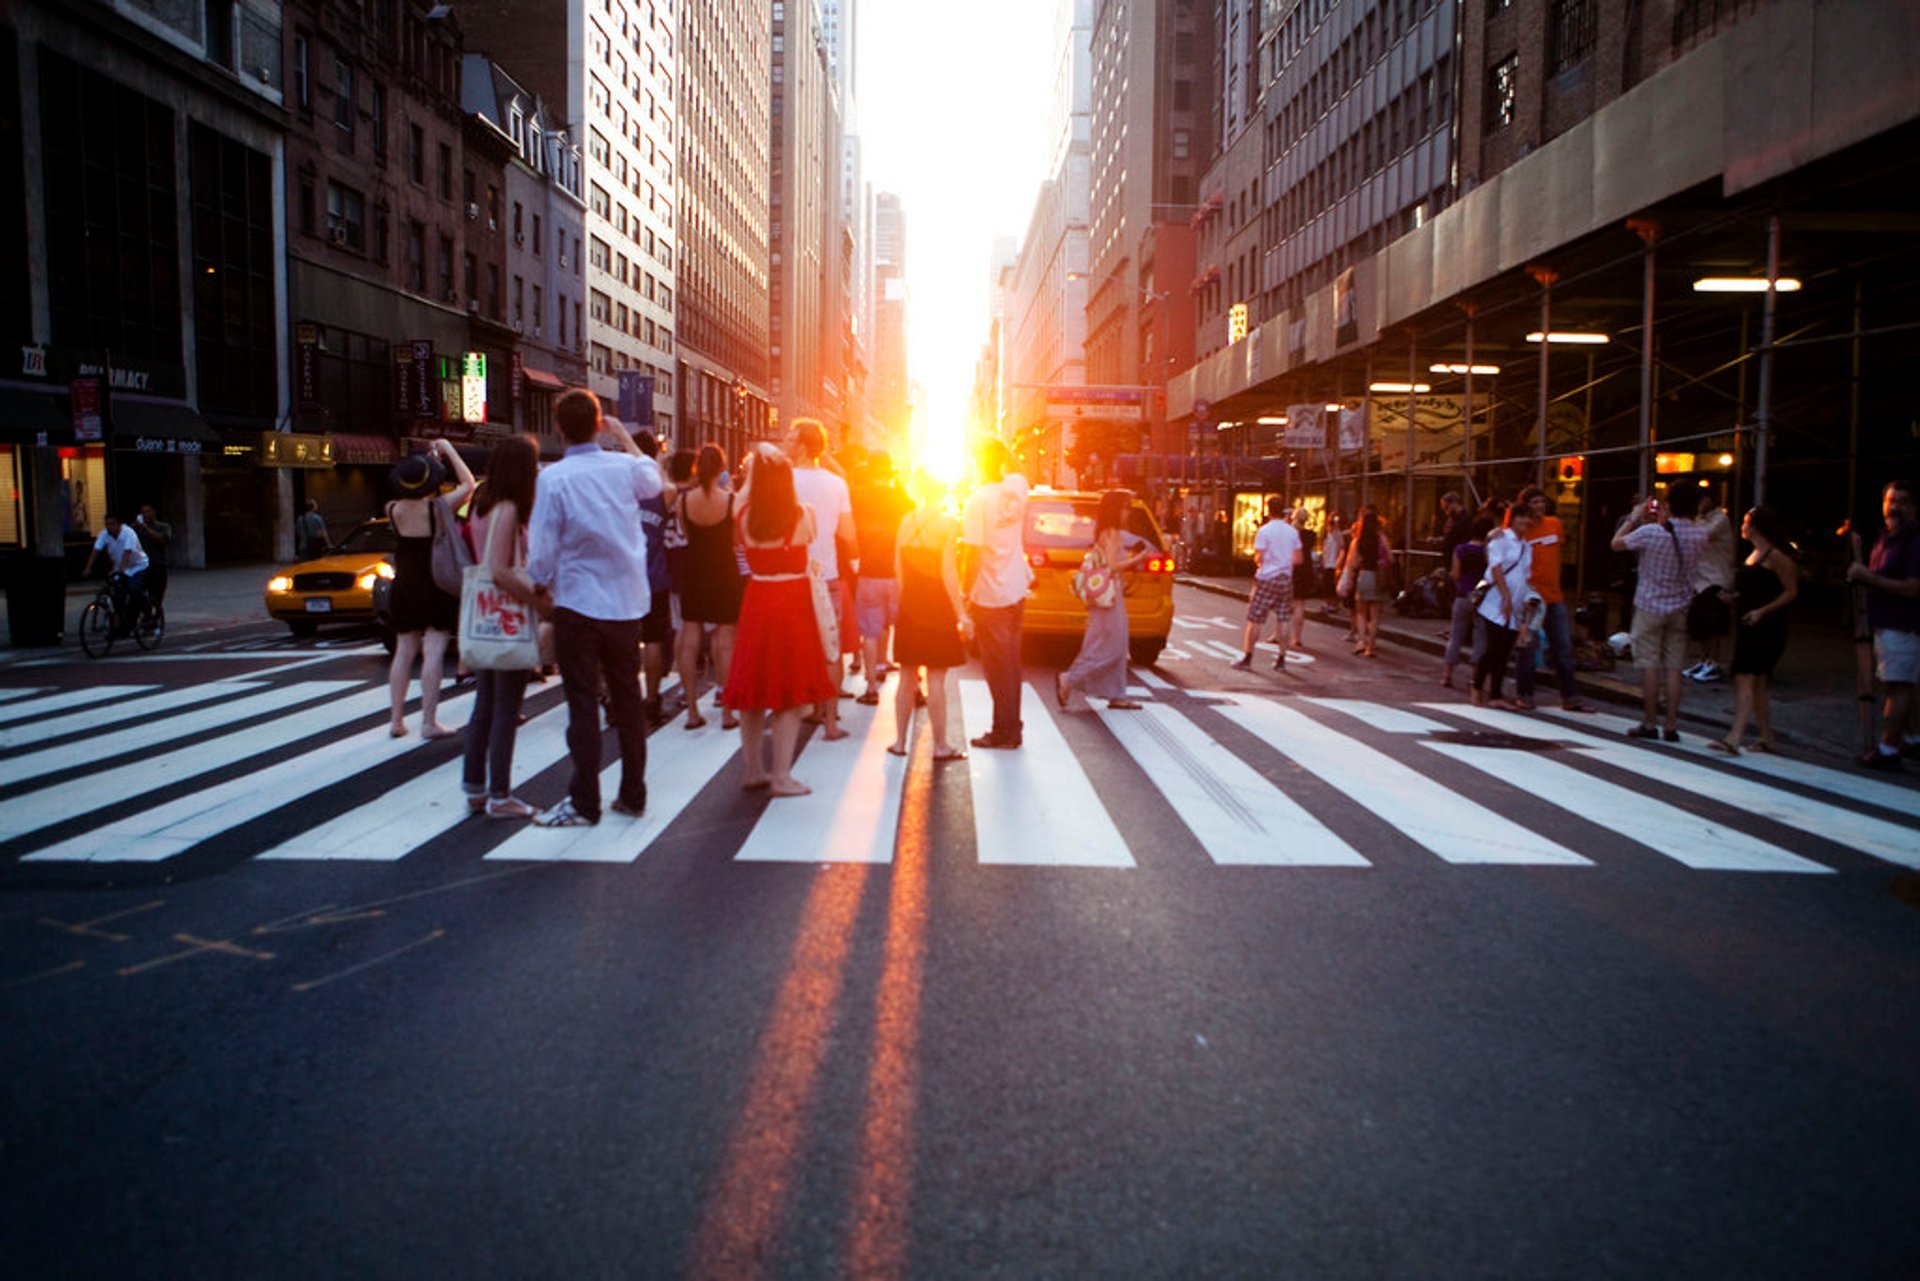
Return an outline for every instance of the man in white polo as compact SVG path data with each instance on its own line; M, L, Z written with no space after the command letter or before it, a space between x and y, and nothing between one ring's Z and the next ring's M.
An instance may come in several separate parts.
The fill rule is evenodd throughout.
M1256 570L1250 596L1243 642L1243 656L1229 666L1234 670L1250 671L1259 631L1270 613L1275 618L1277 653L1272 670L1284 671L1292 606L1293 570L1303 557L1300 534L1288 521L1286 503L1280 496L1270 496L1266 503L1267 522L1256 532L1254 543Z
M1004 441L989 437L978 449L978 468L982 483L968 499L964 511L961 539L961 575L993 708L992 728L971 740L974 747L986 749L1017 749L1022 745L1023 723L1021 716L1022 680L1020 650L1025 597L1035 576L1023 550L1028 484L1024 476L1011 470L1012 456Z

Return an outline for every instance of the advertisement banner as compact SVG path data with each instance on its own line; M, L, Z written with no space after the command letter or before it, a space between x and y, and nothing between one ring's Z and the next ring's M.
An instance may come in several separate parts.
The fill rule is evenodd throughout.
M650 429L654 426L653 401L655 380L653 375L637 371L627 370L619 372L618 417L629 430Z
M102 380L97 377L75 378L70 385L70 399L76 440L82 442L100 442L103 436L103 397Z
M312 408L319 403L318 375L319 329L315 324L303 323L296 326L296 348L295 379L298 405L303 408Z
M1283 438L1283 448L1320 450L1326 448L1326 424L1324 403L1288 405L1286 411L1288 422Z
M393 394L392 410L395 416L404 419L412 418L415 413L416 396L413 388L414 362L411 344L393 344L390 348Z
M434 350L431 341L415 340L410 345L413 369L414 403L412 413L422 417L432 417L438 414L438 401L432 367Z

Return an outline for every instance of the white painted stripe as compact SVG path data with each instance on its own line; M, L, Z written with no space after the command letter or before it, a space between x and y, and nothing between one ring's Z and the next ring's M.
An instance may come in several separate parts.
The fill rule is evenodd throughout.
M1403 764L1295 711L1271 702L1257 701L1226 704L1219 711L1447 862L1462 864L1528 864L1589 865L1589 860L1465 797Z
M1217 864L1247 866L1369 866L1368 861L1282 791L1186 717L1168 707L1156 705L1135 713L1100 710L1098 714Z
M1758 774L1803 785L1920 819L1920 790L1847 771L1768 754L1749 751L1733 758L1709 749L1702 738L1688 736L1679 744L1662 744L1662 750L1678 750L1699 758L1718 761ZM1638 723L1636 719L1608 714L1592 715L1562 712L1552 708L1553 714L1576 726L1590 725L1623 731Z
M1159 658L1159 662L1181 662L1188 661L1193 657L1187 650L1178 645L1169 643L1163 650Z
M1023 747L1014 750L972 748L967 762L979 859L982 863L1055 866L1130 867L1136 865L1129 849L1045 705L1022 683ZM986 731L992 724L991 698L984 680L960 680L960 701L965 724Z
M26 719L97 703L110 699L122 699L147 694L161 687L154 685L125 685L103 684L41 696L12 703L0 710L0 719L11 725Z
M262 745L291 742L332 729L357 718L388 709L388 690L375 689L335 699L277 721L267 728L228 735L169 752L156 753L127 764L46 787L0 806L0 839L14 838L243 760ZM287 796L303 794L326 779L308 778L305 786L292 789ZM384 726L368 732L386 736ZM416 737L397 742L418 743ZM76 857L92 857L90 851Z
M98 736L17 756L0 764L0 769L10 780L21 781L88 764L107 755L123 753L132 748L151 749L236 722L364 684L356 681L334 680L305 682L275 687L152 721L126 733L107 737ZM262 730L279 736L280 724L274 723ZM234 753L229 746L216 762L222 764ZM203 695L216 685L195 686ZM97 710L122 715L118 707ZM239 682L228 688L243 688Z
M1740 832L1593 776L1536 752L1428 742L1421 745L1482 771L1691 868L1703 870L1806 873L1830 873L1832 869Z
M1221 641L1206 639L1192 641L1193 648L1204 653L1235 661L1243 657L1244 651L1234 646Z
M486 855L486 860L628 863L636 861L740 750L740 733L720 730L717 718L700 731L668 730L681 736L665 751L660 734L649 739L647 812L637 821L605 810L597 827L542 828L529 824ZM603 802L610 804L616 796L622 766L616 757L603 768L600 779Z
M1671 750L1651 750L1565 729L1555 735L1612 766L1796 829L1901 866L1920 868L1920 830L1853 812L1831 804L1778 789L1760 781L1688 761ZM1517 714L1465 706L1448 706L1438 709L1508 731L1540 733L1539 723Z
M1180 616L1175 616L1172 621L1175 626L1191 630L1206 630L1213 626L1211 622Z
M0 703L9 702L16 699L40 695L48 692L47 687L23 687L11 689L0 689Z
M1132 669L1132 675L1143 684L1154 690L1163 691L1173 690L1177 688L1173 683L1158 675L1149 669L1136 667Z
M1353 718L1375 729L1391 733L1430 733L1447 730L1449 726L1403 709L1361 700L1329 698L1311 698L1306 701Z
M299 834L258 856L266 860L396 861L428 843L469 816L462 788L463 762L457 758L381 795L376 802L349 811ZM516 736L513 766L516 780L531 777L566 755L566 708L563 702L523 724Z
M387 763L424 745L417 734L394 740L383 727L374 727L261 769L192 793L28 855L24 861L155 862L170 858L204 841L283 806L331 780L344 778ZM342 719L337 708L321 708L334 724ZM377 690L377 706L385 706L387 693Z
M285 660L296 658L306 661L331 661L342 658L380 655L384 660L386 653L383 646L375 646L327 651L320 655L310 655L307 651L293 648L278 650L232 650L166 649L144 652L117 653L95 662L108 667L163 663L193 662Z
M94 707L12 728L0 729L0 749L14 748L123 721L140 719L184 705L215 700L227 694L257 689L261 683L255 680L201 683L134 698L122 703ZM153 742L149 734L151 723L139 726L139 740L144 745ZM100 755L101 744L95 743L90 746L91 755Z
M824 863L829 862L878 864L892 862L909 758L891 756L898 682L890 682L864 726L859 716L842 715L851 736L836 742L824 742L817 729L796 767L795 776L813 789L809 796L773 799L734 858L746 862Z

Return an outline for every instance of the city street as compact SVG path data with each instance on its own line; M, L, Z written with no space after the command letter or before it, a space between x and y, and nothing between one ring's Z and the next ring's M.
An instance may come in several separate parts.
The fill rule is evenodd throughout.
M738 734L670 722L650 735L647 814L561 831L469 817L459 787L459 742L386 736L386 653L367 633L295 640L269 622L174 636L154 655L24 651L0 661L0 1173L9 1274L66 1277L780 1276L1913 1277L1920 1253L1920 774L1875 777L1794 755L1715 757L1696 731L1674 746L1629 741L1630 708L1582 715L1480 711L1436 683L1437 661L1393 646L1364 661L1319 620L1285 671L1234 672L1242 608L1182 585L1172 643L1155 669L1134 671L1142 711L1054 705L1052 667L1029 655L1024 748L938 764L922 717L908 758L890 757L895 680L877 708L843 702L849 739L808 738L796 768L811 797L741 792ZM516 794L544 806L566 790L565 710L558 680L532 686L515 762ZM985 728L987 692L976 665L956 675L968 735ZM456 692L441 715L461 725L470 696Z

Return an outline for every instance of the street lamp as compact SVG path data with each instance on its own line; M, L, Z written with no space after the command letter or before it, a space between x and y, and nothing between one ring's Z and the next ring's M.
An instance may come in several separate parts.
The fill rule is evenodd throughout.
M1115 282L1132 289L1157 302L1165 300L1171 296L1168 292L1152 290L1122 279L1114 278ZM1070 282L1088 281L1092 279L1087 273L1075 271L1068 271L1065 278Z

